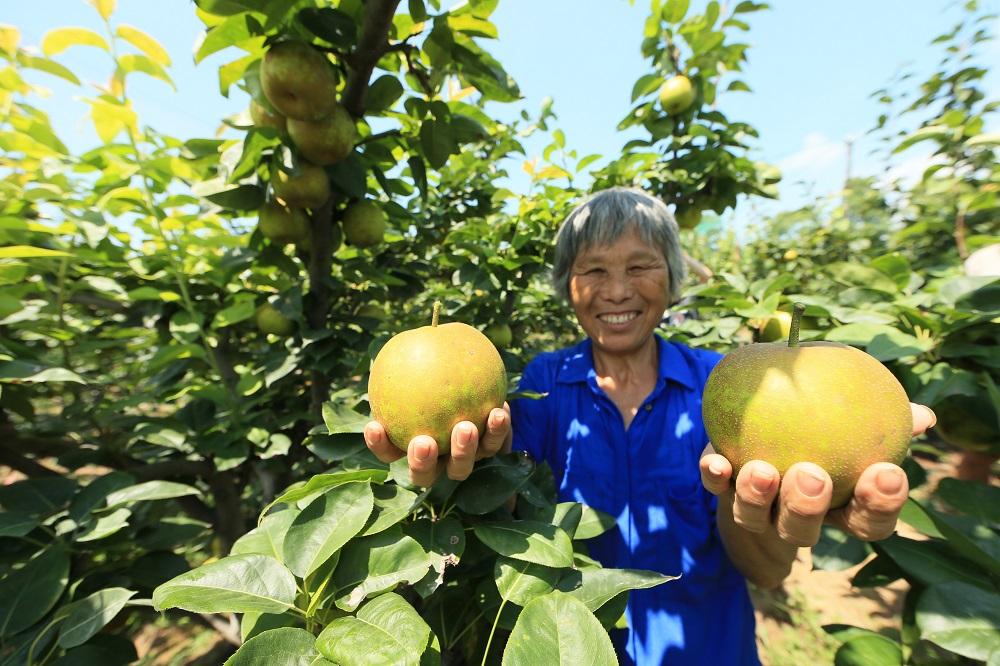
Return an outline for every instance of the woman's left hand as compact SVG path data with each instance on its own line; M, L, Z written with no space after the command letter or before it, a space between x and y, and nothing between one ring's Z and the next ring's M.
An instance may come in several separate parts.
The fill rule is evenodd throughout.
M829 474L819 466L808 462L798 463L790 467L782 478L773 465L761 460L750 461L742 467L733 484L733 468L727 459L716 453L709 447L699 463L704 487L727 502L732 494L732 513L734 522L745 530L755 533L774 531L780 539L790 545L810 547L818 542L823 522L832 524L865 541L877 541L890 536L894 530L900 512L908 496L908 482L902 468L890 463L876 463L866 469L857 482L852 499L844 507L829 510L833 484ZM934 413L927 407L911 403L914 436L920 434L937 422Z

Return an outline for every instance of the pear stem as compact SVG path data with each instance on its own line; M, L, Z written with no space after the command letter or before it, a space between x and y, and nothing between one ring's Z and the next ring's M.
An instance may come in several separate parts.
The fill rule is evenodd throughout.
M433 305L431 326L434 327L438 326L439 320L440 312L442 305L440 301L435 301Z
M800 325L800 321L806 307L801 303L794 303L792 317L790 327L788 343L788 347L796 347L799 341Z

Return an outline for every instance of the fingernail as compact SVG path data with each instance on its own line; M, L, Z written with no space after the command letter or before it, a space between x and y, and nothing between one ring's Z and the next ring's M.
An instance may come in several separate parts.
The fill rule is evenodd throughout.
M429 457L430 453L430 446L424 442L419 444L415 445L414 455L417 461L421 462L425 460Z
M931 418L931 422L928 428L932 428L936 425L937 421L937 417L935 412L929 407L925 405L921 405L929 414Z
M464 425L459 428L459 438L462 443L467 443L472 439L473 430L471 426L467 425Z
M503 424L504 416L501 412L500 414L495 414L491 416L489 426L494 429L499 428Z
M712 475L716 476L720 476L724 473L719 463L712 462L709 466L709 471Z
M903 485L904 477L898 470L892 469L883 469L878 472L876 478L876 484L880 492L884 494L890 495L898 493L901 489Z
M809 497L815 497L821 494L825 485L824 479L808 471L800 470L797 476L796 482L799 490L805 495Z
M771 490L775 477L776 476L769 471L756 470L752 472L751 479L751 484L755 490L761 493L766 493Z

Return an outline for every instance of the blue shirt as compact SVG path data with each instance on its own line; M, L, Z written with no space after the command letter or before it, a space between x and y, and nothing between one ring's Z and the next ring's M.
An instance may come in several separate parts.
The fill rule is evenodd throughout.
M590 339L560 351L540 354L526 366L519 389L548 394L543 398L514 400L511 406L515 448L551 465L561 500L584 503L616 518L616 527L589 541L590 555L607 567L648 569L683 577L650 589L631 591L627 612L629 631L612 633L621 663L641 666L686 664L757 665L754 615L744 579L726 556L716 525L716 499L702 487L698 463L708 440L701 417L701 396L707 377L722 355L668 342L657 336L659 351L659 379L626 431L619 409L597 384Z

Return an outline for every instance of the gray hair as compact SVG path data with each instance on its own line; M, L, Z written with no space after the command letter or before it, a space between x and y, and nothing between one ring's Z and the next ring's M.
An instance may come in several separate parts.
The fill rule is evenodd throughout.
M669 301L674 304L679 300L685 273L685 264L680 244L678 226L673 216L662 201L638 189L622 187L613 187L590 195L571 212L561 226L557 234L552 279L557 295L569 302L569 277L572 266L579 252L590 246L612 244L627 232L635 230L646 243L660 250L667 264L669 275Z

